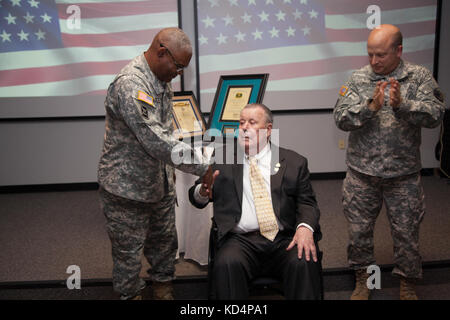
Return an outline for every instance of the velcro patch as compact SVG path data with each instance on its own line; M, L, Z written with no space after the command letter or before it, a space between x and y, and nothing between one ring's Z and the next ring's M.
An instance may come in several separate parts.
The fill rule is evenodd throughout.
M348 91L348 87L346 86L342 86L339 91L339 95L344 96L345 96Z
M144 105L142 105L141 108L141 112L143 117L148 120L149 118L148 114L148 110L146 106Z
M152 96L148 95L145 93L141 91L138 91L138 94L137 99L144 102L153 107L154 107L154 103L153 102L154 98Z

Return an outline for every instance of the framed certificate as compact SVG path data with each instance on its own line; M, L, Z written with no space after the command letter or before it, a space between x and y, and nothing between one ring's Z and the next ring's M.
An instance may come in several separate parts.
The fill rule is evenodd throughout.
M238 136L239 118L241 110L249 103L262 103L269 74L248 74L246 75L228 75L220 77L213 104L211 112L208 121L208 129L218 129L216 130L211 130L210 134L214 136Z
M206 129L205 121L201 112L200 112L198 104L192 91L184 91L182 92L174 92L174 96L172 100L173 106L172 113L172 117L174 129L174 134L178 136L179 139L203 135Z

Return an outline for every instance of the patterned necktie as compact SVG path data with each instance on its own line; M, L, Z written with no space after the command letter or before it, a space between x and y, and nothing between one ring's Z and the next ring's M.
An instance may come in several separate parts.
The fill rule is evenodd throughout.
M250 157L250 180L254 201L255 207L261 235L262 235L271 241L273 241L277 234L279 229L267 189L260 171L257 165L255 157Z

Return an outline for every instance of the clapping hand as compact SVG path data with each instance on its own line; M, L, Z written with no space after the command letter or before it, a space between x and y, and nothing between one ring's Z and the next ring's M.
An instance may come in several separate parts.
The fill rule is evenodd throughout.
M401 87L399 82L393 78L389 78L390 86L389 94L390 98L390 106L395 109L398 108L402 101L400 87Z
M369 105L369 109L372 111L377 111L381 109L384 103L384 92L388 84L388 82L382 81L378 81L376 85L376 87L373 94L372 101Z

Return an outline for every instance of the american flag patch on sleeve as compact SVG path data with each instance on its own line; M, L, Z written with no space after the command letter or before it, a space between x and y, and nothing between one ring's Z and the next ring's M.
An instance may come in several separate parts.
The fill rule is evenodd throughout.
M137 99L146 103L153 107L154 107L154 105L153 100L154 100L152 96L148 95L145 93L141 91L138 91L138 94Z
M344 96L345 96L348 91L348 87L346 86L342 86L339 91L339 95Z

